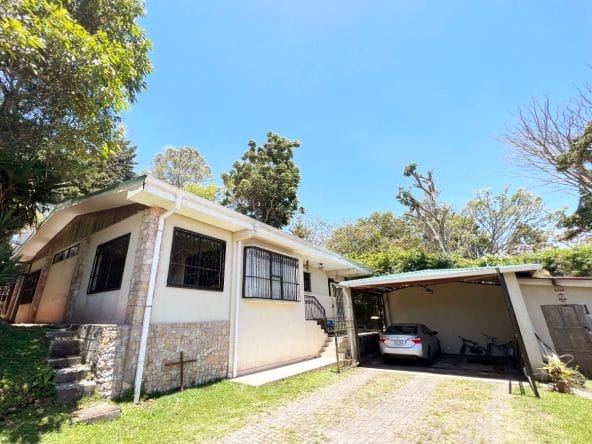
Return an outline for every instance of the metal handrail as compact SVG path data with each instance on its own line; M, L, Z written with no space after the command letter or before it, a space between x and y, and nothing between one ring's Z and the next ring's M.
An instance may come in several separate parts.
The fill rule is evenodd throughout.
M325 309L315 296L309 295L305 295L305 320L321 320L326 321L326 316Z

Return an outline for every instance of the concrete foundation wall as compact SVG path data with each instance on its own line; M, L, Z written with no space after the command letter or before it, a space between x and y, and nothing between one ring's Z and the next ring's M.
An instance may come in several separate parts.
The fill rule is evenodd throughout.
M184 360L198 360L194 362L184 364L184 382L186 387L199 385L213 380L222 379L227 376L228 368L229 322L224 320L217 322L185 323L151 323L148 339L147 352L143 382L143 390L148 393L169 391L180 387L180 365L164 366L169 362L178 362L180 357L180 350L184 352Z
M131 386L123 384L123 378L130 326L125 324L105 324L101 325L86 324L79 326L79 335L83 342L81 350L81 355L84 362L90 365L101 396L105 398L116 398L124 394Z
M459 335L478 342L485 347L487 341L483 333L498 337L502 343L513 338L513 330L500 287L484 285L455 283L428 286L434 293L429 293L422 287L407 288L387 294L390 319L388 323L421 323L438 332L443 353L459 353L462 343L458 337Z

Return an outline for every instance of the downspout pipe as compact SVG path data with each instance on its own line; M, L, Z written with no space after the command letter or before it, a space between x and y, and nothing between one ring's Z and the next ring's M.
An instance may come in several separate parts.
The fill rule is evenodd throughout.
M143 319L137 363L134 390L134 403L138 404L140 399L142 379L145 366L145 362L149 329L155 289L158 266L160 259L161 248L164 225L165 220L179 208L181 204L181 194L179 189L176 195L175 206L159 216L153 256L151 266L146 300Z

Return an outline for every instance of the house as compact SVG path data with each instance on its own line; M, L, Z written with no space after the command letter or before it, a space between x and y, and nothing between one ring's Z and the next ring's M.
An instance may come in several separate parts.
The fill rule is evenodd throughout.
M329 282L370 274L367 269L332 252L151 177L142 176L111 189L59 205L17 252L28 271L5 296L1 317L16 323L55 323L80 324L87 344L86 356L93 364L101 393L105 396L115 397L133 388L139 396L140 381L145 392L167 391L179 385L178 369L164 364L178 360L182 350L186 360L197 360L185 366L185 382L195 384L226 377L232 377L315 357L326 341L326 333L316 321L306 318L307 306L331 314Z

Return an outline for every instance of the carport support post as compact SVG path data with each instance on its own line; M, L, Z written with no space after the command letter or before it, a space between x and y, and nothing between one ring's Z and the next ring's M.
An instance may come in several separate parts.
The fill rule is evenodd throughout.
M348 335L350 343L350 347L352 356L352 366L357 366L359 362L359 357L357 337L357 332L355 322L353 307L352 291L351 288L345 287L341 287L344 294L344 308L346 319L351 319L351 322L347 322L348 330Z
M506 291L511 303L511 307L514 313L519 330L524 346L524 351L534 374L534 370L541 368L544 364L539 350L538 345L532 326L526 305L516 276L514 272L501 274L503 279L502 286L502 291L505 283Z

